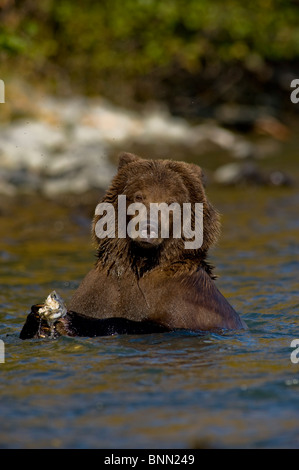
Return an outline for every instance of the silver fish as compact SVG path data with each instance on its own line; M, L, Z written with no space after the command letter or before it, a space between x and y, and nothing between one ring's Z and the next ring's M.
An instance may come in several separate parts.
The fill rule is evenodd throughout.
M67 309L64 302L60 296L56 291L52 291L48 296L43 306L37 311L42 319L46 320L51 329L54 323L57 319L62 318L67 314Z

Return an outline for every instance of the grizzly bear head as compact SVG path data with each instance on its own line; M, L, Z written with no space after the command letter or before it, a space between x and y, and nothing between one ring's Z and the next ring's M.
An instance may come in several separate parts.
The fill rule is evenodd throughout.
M116 256L136 262L146 260L149 268L165 262L172 262L179 261L185 258L203 261L209 248L216 242L220 231L219 215L207 199L204 188L202 169L196 165L179 161L163 160L148 160L129 153L122 153L119 157L118 171L104 197L97 208L93 223L93 236L98 246L99 257L104 262ZM201 215L201 224L196 225L197 215ZM197 235L201 243L195 243Z

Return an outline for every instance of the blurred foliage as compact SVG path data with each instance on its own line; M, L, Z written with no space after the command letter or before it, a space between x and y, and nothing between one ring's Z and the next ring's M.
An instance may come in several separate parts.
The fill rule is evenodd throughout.
M299 5L297 0L253 0L247 3L236 0L110 0L75 2L71 0L45 0L38 2L31 0L0 0L0 59L3 67L19 66L24 73L78 84L84 92L103 92L103 86L109 86L110 81L129 81L147 75L169 80L177 70L196 76L203 70L212 69L214 76L224 67L235 63L252 73L263 74L265 63L297 59L299 55Z

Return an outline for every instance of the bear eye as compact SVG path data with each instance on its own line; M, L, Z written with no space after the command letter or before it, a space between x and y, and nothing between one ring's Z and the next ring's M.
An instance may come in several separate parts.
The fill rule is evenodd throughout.
M143 195L140 193L136 193L138 194L135 194L134 198L136 202L142 202L143 200Z

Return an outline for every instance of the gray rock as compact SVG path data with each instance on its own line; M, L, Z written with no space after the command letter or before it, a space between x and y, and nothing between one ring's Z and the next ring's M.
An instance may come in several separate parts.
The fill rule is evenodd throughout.
M235 185L247 183L254 184L260 184L264 182L264 178L262 174L259 170L256 164L249 162L244 163L230 163L222 166L217 169L214 173L214 181L220 184L225 185Z
M79 194L94 188L105 189L115 173L116 169L107 156L120 149L129 150L135 145L145 149L152 148L153 143L159 147L159 152L154 153L160 157L161 148L164 156L173 155L172 150L178 148L180 155L186 151L199 155L211 147L216 146L237 158L245 158L255 156L255 148L246 140L226 129L220 127L213 123L192 126L186 120L172 117L165 108L151 108L139 113L119 108L103 100L93 100L81 97L76 97L69 99L60 99L45 96L43 101L35 104L39 112L39 119L19 120L1 129L0 150L0 166L4 171L0 175L0 194L14 195L20 192L33 192L40 191L50 197L68 192ZM239 167L219 171L215 178L222 179L237 178ZM230 177L225 172L230 172Z
M27 167L33 170L39 170L45 163L50 154L58 148L65 148L67 143L66 137L62 131L54 128L46 123L40 122L21 121L12 124L7 128L3 130L0 145L0 160L1 166L9 168Z
M214 181L219 184L226 185L234 185L247 184L254 185L277 186L290 186L294 184L294 182L290 176L284 172L280 171L274 171L266 172L261 170L258 165L252 162L247 162L243 163L232 163L221 166L214 173Z

